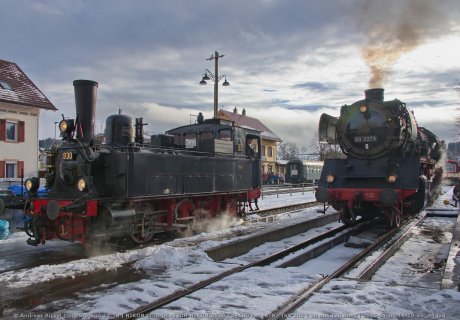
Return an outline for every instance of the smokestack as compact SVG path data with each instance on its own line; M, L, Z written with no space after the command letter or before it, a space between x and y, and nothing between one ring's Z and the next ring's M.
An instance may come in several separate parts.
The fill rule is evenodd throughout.
M382 88L375 88L371 89L365 90L365 99L368 100L378 100L383 102L384 100L384 89Z
M83 143L88 143L94 139L95 113L96 107L96 103L97 91L98 83L94 81L88 80L75 80L73 82L75 94L76 111L78 123L76 124L77 128L77 138Z

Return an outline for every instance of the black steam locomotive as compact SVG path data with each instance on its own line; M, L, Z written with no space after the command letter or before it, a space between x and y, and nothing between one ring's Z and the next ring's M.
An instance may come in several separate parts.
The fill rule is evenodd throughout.
M130 236L135 242L142 243L150 240L155 233L173 230L183 231L187 229L201 226L218 214L227 213L235 216L244 214L248 204L259 198L261 185L260 132L236 126L233 122L217 119L204 120L202 114L198 115L197 123L173 129L163 134L151 136L151 143L144 143L143 124L142 118L137 118L134 128L130 117L120 114L108 117L106 121L105 143L99 143L94 133L97 82L86 80L75 80L74 84L76 105L76 119L63 119L59 125L63 141L61 145L50 150L47 156L46 184L47 194L43 198L36 195L39 179L33 178L26 180L25 184L30 196L15 207L24 208L29 220L26 225L26 231L30 237L27 243L36 245L55 238L83 243L94 238Z
M382 88L365 90L365 99L342 107L338 119L323 113L319 125L319 138L321 143L339 144L344 156L325 160L318 188L315 194L317 200L331 205L341 213L341 219L344 223L353 224L357 216L369 217L383 215L388 219L391 225L399 225L403 216L420 212L428 200L431 194L442 178L442 169L437 164L441 157L443 146L435 134L424 128L418 126L412 112L400 100L384 101Z

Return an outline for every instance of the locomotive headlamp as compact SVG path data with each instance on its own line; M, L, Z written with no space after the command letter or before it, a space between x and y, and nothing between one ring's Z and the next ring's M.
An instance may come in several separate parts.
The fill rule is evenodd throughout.
M65 120L61 120L59 124L59 130L63 133L67 131L68 127L68 122Z
M326 181L329 183L333 183L335 180L335 176L332 174L328 174L326 178Z
M74 120L70 119L64 120L66 119L62 120L61 120L59 124L59 129L61 133L69 133L73 131L74 129Z
M363 113L367 112L368 109L366 104L365 106L364 104L360 106L360 112Z
M39 180L37 177L33 177L28 179L27 179L24 184L26 189L29 193L34 193L38 190L40 183L39 185Z
M59 129L64 140L69 140L72 138L72 134L75 129L75 123L73 119L63 119L59 124Z
M78 180L77 187L80 192L83 192L87 190L87 183L86 179L82 178Z
M387 181L390 183L395 183L397 180L398 176L395 174L389 174L387 177Z

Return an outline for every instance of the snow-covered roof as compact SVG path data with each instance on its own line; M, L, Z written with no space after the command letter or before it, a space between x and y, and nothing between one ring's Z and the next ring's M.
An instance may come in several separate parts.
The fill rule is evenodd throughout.
M50 110L58 110L39 89L15 63L2 60L0 60L0 101L27 106Z
M235 112L232 112L224 110L218 110L218 118L234 121L238 126L242 127L251 128L260 131L262 137L269 140L273 140L277 142L282 142L282 139L273 132L259 120L255 118L249 117L244 114L239 114Z

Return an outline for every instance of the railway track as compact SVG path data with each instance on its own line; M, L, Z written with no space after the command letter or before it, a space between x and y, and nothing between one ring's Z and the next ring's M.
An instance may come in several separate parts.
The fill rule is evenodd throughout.
M372 226L372 222L365 220L352 228L343 226L324 232L319 235L258 260L231 269L182 289L151 303L138 308L128 313L119 316L113 319L133 319L148 315L178 300L191 295L226 278L251 268L265 266L283 260L277 267L283 268L299 266L310 260L319 256L328 250L346 241L351 236L361 232ZM366 257L379 248L385 247L385 251L370 263L356 279L367 279L411 236L414 228L422 223L425 217L424 215L421 219L407 223L403 228L403 232L399 229L392 229L377 238L371 243L334 272L320 279L294 295L283 305L267 315L264 319L284 319L292 314L298 306L304 302L315 292L319 290L331 280L343 276ZM299 252L294 258L285 259L287 256ZM312 248L302 252L307 247Z
M21 288L9 289L9 293L0 295L2 303L11 307L23 309L25 301L29 308L36 306L36 303L43 304L64 297L74 297L74 289L78 291L84 290L89 285L101 286L105 283L115 282L115 279L122 274L124 279L136 280L138 281L146 275L137 273L135 276L128 276L129 272L133 272L131 267L134 261L128 259L124 267L113 270L109 269L100 270L96 269L89 273L86 271L82 274L66 275L64 266L59 272L63 276L50 281L41 281L39 279L27 287ZM26 247L27 255L32 261L26 261L18 265L6 268L1 274L12 274L13 271L15 275L26 274L31 268L42 268L41 264L52 265L57 265L66 263L78 259L87 258L82 247L80 254L72 255L61 247L50 250L50 247L46 247L32 248ZM276 213L285 212L307 208L313 205L312 203L299 204L258 211L259 214L266 215L272 215ZM51 252L45 252L45 256L50 256L51 263L38 258L44 253L44 249ZM17 256L21 256L21 252L3 252L10 257ZM229 238L228 234L213 236L212 240L219 240L220 237ZM199 245L199 239L187 244L190 245ZM132 248L123 248L123 252L129 253ZM165 239L173 240L171 238L162 238L161 243L167 242ZM338 220L334 215L331 219L335 221ZM158 243L151 243L152 247L158 245ZM182 242L188 241L184 237ZM118 283L124 283L124 281L118 281ZM50 287L56 288L51 291ZM5 278L11 278L10 275ZM124 271L119 269L127 269Z
M299 306L309 299L314 293L318 291L329 282L333 279L341 277L356 267L362 261L364 257L368 256L377 249L386 245L381 254L367 262L364 267L354 279L359 280L369 280L372 276L412 235L415 228L424 222L426 215L423 215L421 218L407 222L401 229L392 229L380 236L370 245L362 251L353 257L340 267L336 271L304 289L293 296L282 306L270 313L265 319L282 319L289 318Z
M262 281L262 285L253 298L250 286L259 286L260 282L248 280L250 276L258 278L259 274L268 273L288 267L287 273L301 274L304 276L295 279L299 284L288 290L290 297L284 292L274 303L263 305L263 309L256 308L258 313L243 315L249 315L261 320L265 316L270 319L293 317L297 314L295 309L302 305L298 312L305 312L315 300L308 302L309 298L316 292L321 290L321 294L326 294L321 288L333 279L338 278L342 281L366 280L371 277L374 272L411 236L412 232L411 228L422 223L424 216L420 220L398 230L396 234L388 244L377 244L380 238L375 241L363 251L370 249L371 253L361 253L366 257L365 262L360 262L359 257L356 263L349 263L353 268L352 272L348 271L350 267L341 266L337 267L337 271L313 271L314 277L309 278L308 273L303 273L296 270L295 266L301 266L297 269L306 268L301 265L312 259L312 263L307 262L307 268L312 275L309 265L314 264L324 264L323 257L317 257L347 240L354 233L359 233L359 229L350 232L336 228L329 230L332 234L324 239L318 244L314 237L310 237L310 244L304 241L300 243L301 235L294 238L299 241L299 245L289 245L288 251L292 249L292 252L282 253L278 252L262 257L263 253L272 252L263 247L257 249L244 257L238 257L234 259L230 256L218 258L218 254L208 254L209 257L216 261L227 260L220 263L205 264L203 270L199 260L195 261L191 271L187 265L178 269L174 268L170 271L182 273L181 279L190 279L190 281L183 282L171 280L157 282L156 277L151 278L151 271L141 274L137 273L136 269L123 268L116 271L108 271L113 275L107 276L105 271L101 270L87 275L76 276L75 279L67 279L53 282L51 287L44 283L38 286L34 285L23 289L23 296L7 290L8 294L2 295L1 302L11 306L10 299L18 299L22 301L36 301L33 299L40 299L40 310L47 310L51 313L61 309L55 309L53 301L79 300L73 310L83 310L83 312L90 312L86 309L85 304L91 305L95 302L82 300L78 291L99 290L99 287L116 289L118 283L127 283L134 282L128 286L136 288L138 281L142 289L146 282L157 283L152 286L162 289L167 287L163 285L169 282L169 289L161 294L156 291L147 291L143 293L141 288L125 295L135 297L136 292L140 291L138 298L132 302L123 303L118 310L127 313L120 315L119 311L107 315L104 319L114 318L119 319L133 319L145 315L149 318L164 314L172 318L178 313L185 314L190 311L194 317L193 310L209 310L219 312L225 312L229 309L235 315L240 314L238 310L242 310L246 303L243 297L247 296L249 290L249 296L257 301L263 301L266 294L259 290L266 289L269 295L286 289L268 286L270 281ZM225 294L220 298L221 293L229 290L229 294L234 296L238 290L242 289L243 296L233 303L231 298L227 299ZM151 310L135 309L141 304L148 303L148 299L157 299L151 302ZM199 240L204 238L197 237L188 245L195 246L200 250ZM89 278L99 281L90 283L98 289L89 288L86 282ZM245 234L244 238L229 242L242 242L248 239L249 234ZM281 247L294 241L286 240L285 243L274 247ZM246 310L255 311L253 302ZM283 280L277 282L275 279L274 283L280 286L284 285ZM325 226L321 230L331 229L334 224ZM314 235L320 229L314 229L308 235ZM231 239L228 234L224 237L226 242ZM282 271L274 273L276 277L280 277ZM65 305L64 309L72 309L72 305ZM210 241L218 240L217 233ZM185 245L188 239L179 239ZM377 251L372 250L373 246L381 248ZM226 271L218 274L219 267ZM11 309L4 315L12 315ZM243 282L237 283L236 279L241 279ZM288 283L293 286L292 278ZM293 258L286 256L290 254L295 256ZM321 277L319 275L324 273L328 274ZM105 293L97 293L104 297ZM39 305L31 305L32 309ZM384 266L383 271L390 266ZM249 282L249 287L243 284ZM30 310L19 308L15 310ZM201 269L204 273L197 273ZM277 309L276 305L283 305ZM323 218L328 215L319 215ZM176 293L184 295L175 296ZM212 308L208 303L213 303ZM217 306L213 305L217 300ZM232 264L236 265L229 269ZM243 243L242 248L247 245ZM143 268L138 271L145 271ZM202 279L202 282L195 279ZM178 247L183 247L180 243ZM243 264L243 260L248 262ZM203 276L196 277L197 274ZM51 290L52 294L48 295Z
M271 208L254 211L250 211L246 214L245 219L248 223L258 219L252 219L252 216L256 216L264 218L288 212L292 212L297 211L316 206L318 206L322 203L315 201L304 202L300 203L285 205L278 207Z
M126 319L135 319L149 314L180 299L191 295L213 284L215 284L223 279L244 271L250 268L266 266L286 258L288 256L320 242L320 245L299 254L295 257L283 262L279 267L284 268L302 263L319 256L327 250L344 242L352 235L361 232L371 224L370 220L358 223L355 227L342 226L323 232L318 235L279 251L257 260L231 269L189 286L136 309L132 311L113 318L117 320Z
M241 274L246 271L253 275L289 267L285 272L292 273L292 267L299 266L312 259L321 264L322 257L317 257L341 243L348 241L348 238L365 230L368 226L364 223L352 229L342 226L338 228L331 229L332 225L321 229L326 231L317 236L311 237L287 248L253 261L244 264L240 263L247 258L223 262L228 266L236 262L235 266L221 273L208 276L203 281L190 282L183 285L170 294L158 295L151 303L143 304L147 301L137 300L136 305L128 312L129 308L124 307L124 314L117 313L105 315L104 319L134 319L144 316L148 318L163 314L173 318L175 313L185 314L190 311L193 316L193 310L207 310L209 305L200 306L199 302L203 296L213 296L212 301L219 301L219 297L214 297L212 293L214 289L220 292L226 292L229 284L240 286L234 279L246 279L248 273ZM340 277L347 279L365 279L392 255L412 233L411 228L422 223L423 218L403 229L393 230L379 237L348 262L329 275L321 277L316 276L310 279L299 278L305 288L296 293L292 290L293 297L283 296L282 303L268 304L263 313L267 319L279 319L294 316L296 308L304 303L311 296L331 280ZM376 257L375 250L379 246L382 258L374 259L370 262L362 263L355 267L364 256L368 257L370 253L375 252L371 257ZM54 292L53 297L63 299L59 292ZM181 306L190 306L191 301L195 308L181 309ZM385 244L388 238L392 238L391 244ZM234 295L237 290L232 288L229 292ZM229 304L223 301L222 310L226 310L224 306ZM354 268L355 272L349 273L349 268ZM275 288L267 286L267 290L271 291ZM250 254L251 260L258 255ZM255 316L255 318L262 320L263 316ZM312 235L319 231L312 230ZM142 306L136 309L142 301ZM278 304L284 307L277 308ZM359 276L355 270L359 270ZM193 279L193 271L190 278ZM300 288L302 284L295 287ZM369 232L374 233L375 229ZM249 271L252 267L253 271Z

